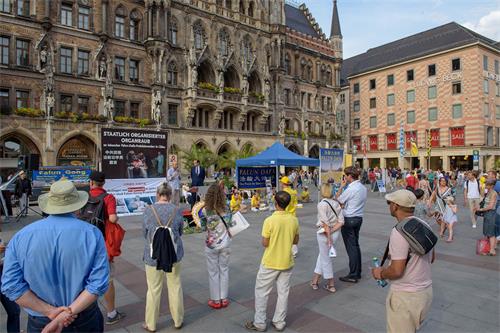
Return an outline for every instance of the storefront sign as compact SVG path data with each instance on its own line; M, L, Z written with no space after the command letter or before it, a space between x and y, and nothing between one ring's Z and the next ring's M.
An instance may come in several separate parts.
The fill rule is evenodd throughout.
M453 73L448 73L441 76L438 76L418 81L409 84L409 87L412 88L424 86L431 86L435 85L440 82L446 82L450 81L459 80L463 78L462 72L451 72Z
M149 131L130 129L110 129L104 128L101 131L102 153L102 169L106 174L108 178L115 179L146 178L165 177L165 156L167 144L167 133L156 131Z
M451 146L464 146L465 144L465 138L464 127L457 127L453 128L450 128L450 142Z
M492 73L487 71L483 71L483 76L488 79L490 79L495 81L500 82L500 75L498 74Z
M238 184L238 188L243 189L257 189L266 188L266 180L271 180L272 187L276 187L276 167L238 167L238 172L237 176Z
M431 135L431 147L439 147L440 143L440 129L431 129L430 133Z
M115 196L117 203L117 214L120 216L135 215L139 215L143 213L147 206L155 202L157 188L166 180L163 178L152 178L146 179L144 178L140 179L112 179L106 180L104 187L108 193L112 194Z
M369 136L369 147L370 151L377 151L378 149L378 136L374 135L375 136Z
M338 184L341 182L343 173L344 157L344 153L343 149L334 149L320 148L320 180L321 184L333 183Z
M46 187L59 180L62 178L65 178L75 183L88 183L91 170L90 168L78 167L40 167L39 170L32 170L32 181L34 187Z
M388 150L396 150L397 148L397 134L395 133L388 133L390 134L386 134L387 151Z
M412 139L417 145L417 132L415 131L407 131L405 134L405 144L407 149L411 149L411 145Z

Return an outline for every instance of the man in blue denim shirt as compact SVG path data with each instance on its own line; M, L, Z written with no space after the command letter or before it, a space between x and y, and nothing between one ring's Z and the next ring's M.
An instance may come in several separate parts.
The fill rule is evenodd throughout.
M88 197L87 192L77 191L73 183L67 180L60 180L52 185L49 193L40 196L38 202L42 211L51 216L27 226L14 235L7 248L2 279L2 293L25 309L29 313L28 332L37 332L46 327L52 331L67 325L75 332L103 332L103 318L97 304L98 297L104 294L108 287L109 268L107 254L102 233L94 226L76 218L73 214L86 204Z

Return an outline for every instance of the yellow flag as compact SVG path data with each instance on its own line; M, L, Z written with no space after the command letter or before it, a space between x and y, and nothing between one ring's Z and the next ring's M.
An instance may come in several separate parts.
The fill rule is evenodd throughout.
M418 148L415 142L413 140L411 143L411 156L418 156L419 150L418 152Z

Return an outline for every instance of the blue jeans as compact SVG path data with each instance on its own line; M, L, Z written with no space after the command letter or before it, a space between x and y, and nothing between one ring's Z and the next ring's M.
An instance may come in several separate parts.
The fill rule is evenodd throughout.
M13 332L17 333L20 332L20 307L14 302L7 298L4 294L0 293L0 301L4 308L7 315L7 332L9 333ZM3 264L0 268L0 278L2 274ZM1 287L1 280L0 282L0 289Z
M68 327L64 328L62 332L103 332L104 326L104 322L102 314L96 302L82 312L78 316L72 324ZM35 317L30 315L28 319L27 332L30 333L41 332L46 325L50 323L50 319L46 317Z

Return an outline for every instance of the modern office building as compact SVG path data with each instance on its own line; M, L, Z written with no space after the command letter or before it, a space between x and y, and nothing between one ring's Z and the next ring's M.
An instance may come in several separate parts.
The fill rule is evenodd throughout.
M423 166L448 170L457 168L468 169L490 169L500 162L500 47L499 43L476 33L456 23L452 22L369 50L363 54L344 60L342 71L342 80L344 87L349 87L349 98L351 146L357 146L357 159L366 166L400 166L406 168ZM412 141L416 144L419 153L411 155ZM426 157L430 145L430 159Z
M85 165L98 166L102 154L99 134L102 127L155 129L168 132L169 154L189 149L193 143L219 154L229 150L238 151L250 146L261 150L279 138L301 154L315 153L318 147L340 142L342 126L335 126L333 107L338 92L342 57L342 39L336 4L332 16L332 32L329 38L324 34L305 5L296 5L280 0L126 0L26 0L22 1L0 0L0 100L1 108L0 150L1 168L16 168L18 155L39 155L41 165Z

